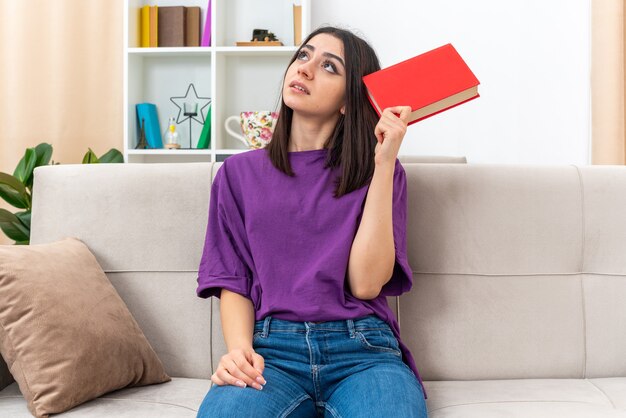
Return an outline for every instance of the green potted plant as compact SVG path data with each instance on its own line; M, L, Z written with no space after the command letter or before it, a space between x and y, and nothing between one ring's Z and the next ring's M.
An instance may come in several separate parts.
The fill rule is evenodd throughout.
M27 149L24 156L19 162L13 174L0 172L0 198L4 199L9 205L22 210L14 213L0 207L0 228L6 236L15 241L15 245L28 245L30 241L30 232L33 185L33 172L36 167L46 165L59 165L53 161L50 163L53 150L52 145L45 143L41 143L35 147ZM112 149L98 158L90 148L83 158L82 164L105 163L123 163L123 156L119 150Z

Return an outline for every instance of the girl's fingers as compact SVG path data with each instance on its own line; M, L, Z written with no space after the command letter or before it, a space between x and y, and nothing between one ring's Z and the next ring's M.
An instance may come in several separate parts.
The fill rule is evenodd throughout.
M255 370L263 377L262 374L264 370L265 366L264 365L264 358L260 355L257 353L253 353L252 356L252 364Z
M222 373L219 374L219 377L227 383L227 384L242 387L242 388L248 386L248 383L246 383L242 373L234 362L223 367Z
M389 131L391 127L388 122L384 119L381 119L377 124L375 128L375 134L379 142L382 143L384 139L384 134Z
M394 106L396 107L392 107L386 108L383 112L383 113L387 112L393 114L394 117L397 118L401 119L405 124L407 123L410 116L411 110L412 110L410 106Z
M407 106L402 106L402 107L399 118L406 124L408 122L411 112L411 107Z
M383 116L383 119L390 125L388 126L393 126L399 128L399 129L403 129L406 124L401 119L391 112L388 112L387 114Z
M229 376L228 375L228 371L227 373L223 368L219 368L211 377L211 381L217 385L224 386L224 385L228 385L228 381L224 380L225 377ZM221 374L224 378L221 377L220 376Z
M404 125L400 121L396 120L391 120L386 118L382 118L377 124L375 130L375 134L380 143L382 142L386 133L396 131L400 133L406 129Z
M235 384L240 387L251 386L257 389L261 386L253 379L244 372L245 367L244 363L240 365L235 363L236 367L237 368L229 369L229 373L235 378ZM249 366L248 367L252 368L246 360L245 359L245 363Z
M257 371L251 366L245 357L238 358L239 363L231 357L230 361L225 361L223 366L229 376L225 376L223 373L218 376L229 384L238 386L242 388L248 386L254 387L256 389L262 389L262 387L256 380ZM250 369L251 374L254 374L254 378L245 373L243 369Z
M216 384L221 386L226 384L226 382L220 378L218 376L216 371L211 377L211 381Z
M259 389L263 383L256 379L260 377L264 383L263 377L259 371L251 365L247 359L239 365L239 368L242 373L242 377L245 379L244 382L249 385Z

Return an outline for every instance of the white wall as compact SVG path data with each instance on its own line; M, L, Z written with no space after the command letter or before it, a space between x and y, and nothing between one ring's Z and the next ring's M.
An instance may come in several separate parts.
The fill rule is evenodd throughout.
M422 0L375 1L371 0L313 0L312 5L312 29L323 24L331 24L352 30L367 40L375 48L383 68L449 42L453 44L481 82L479 91L482 97L410 126L401 147L400 154L447 155L463 155L471 163L590 164L590 70L591 8L589 0L448 0L442 1Z

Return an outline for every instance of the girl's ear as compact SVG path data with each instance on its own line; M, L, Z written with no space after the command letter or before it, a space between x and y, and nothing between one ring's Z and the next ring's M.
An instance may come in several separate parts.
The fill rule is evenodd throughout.
M343 115L345 115L345 105L340 108L340 113Z

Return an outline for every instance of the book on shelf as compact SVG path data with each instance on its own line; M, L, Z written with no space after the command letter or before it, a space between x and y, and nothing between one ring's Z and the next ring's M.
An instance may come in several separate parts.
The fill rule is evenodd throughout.
M409 105L412 110L408 124L409 125L479 97L478 87L480 83L468 66L453 46L450 43L362 77L366 87L369 100L379 116L386 107Z
M294 34L294 45L299 46L302 41L302 6L294 4L293 7Z
M204 122L203 128L200 135L197 145L196 149L208 149L210 145L211 135L210 136L211 122L211 109L212 105L209 104L207 115Z
M146 5L141 8L140 21L140 47L150 47L150 23L149 25L150 19L150 6Z
M181 47L185 46L185 19L186 15L184 6L163 6L158 8L158 47Z
M150 38L149 43L149 47L158 47L158 6L151 6L150 9L149 33Z
M200 46L200 7L193 6L191 7L186 7L185 10L186 15L185 20L185 38L184 45L186 46L195 47Z
M208 0L208 3L206 16L204 30L201 43L201 46L210 46L211 44L211 0Z
M158 43L157 35L158 36L157 24L158 14L158 6L152 6L146 5L141 8L140 19L140 47L156 47Z
M137 129L137 138L139 138L143 119L144 122L145 136L148 147L152 149L163 148L162 138L160 130L160 126L158 116L157 109L155 105L151 103L136 103Z

